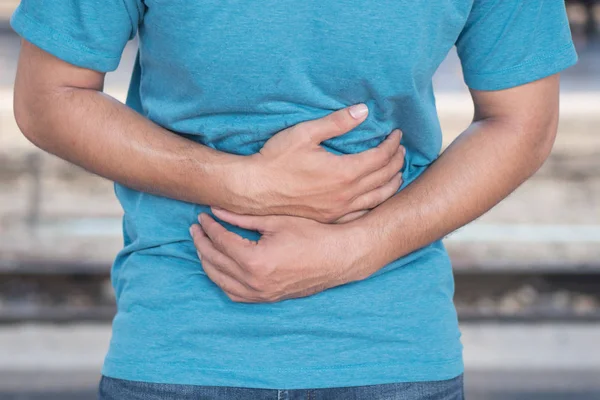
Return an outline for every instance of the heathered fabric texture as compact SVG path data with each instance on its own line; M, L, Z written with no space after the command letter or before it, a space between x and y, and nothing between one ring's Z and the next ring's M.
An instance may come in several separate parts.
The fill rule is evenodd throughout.
M443 143L432 86L432 76L453 45L457 46L467 84L477 90L497 90L517 86L558 72L577 61L562 0L389 0L369 1L209 0L201 1L163 0L75 0L47 1L24 0L12 18L12 27L27 40L71 64L100 71L115 70L127 41L139 33L140 49L127 104L161 126L216 149L242 155L255 154L274 133L299 122L318 118L343 107L365 101L371 111L366 121L349 133L322 144L337 154L359 152L378 145L395 127L403 130L407 150L404 187L420 175L437 157ZM123 220L124 245L111 271L119 309L113 323L113 335L102 373L110 377L146 382L267 388L318 388L451 379L463 373L462 348L453 298L454 287L450 259L440 241L391 263L366 280L337 287L309 297L270 304L242 304L233 302L204 274L187 229L207 207L147 194L116 184L116 192L125 212ZM256 240L258 234L225 225L239 234Z

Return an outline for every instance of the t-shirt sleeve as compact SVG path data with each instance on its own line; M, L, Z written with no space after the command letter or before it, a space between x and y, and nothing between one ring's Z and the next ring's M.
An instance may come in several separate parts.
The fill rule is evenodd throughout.
M60 59L77 66L104 72L115 70L118 66L126 42L135 36L144 11L141 0L62 0L58 1L38 0L22 0L11 18L11 27L23 38Z
M500 90L525 84L557 73L577 63L577 56L572 39L564 0L474 0L473 6L463 29L456 42L457 51L462 64L464 80L469 87L476 90Z

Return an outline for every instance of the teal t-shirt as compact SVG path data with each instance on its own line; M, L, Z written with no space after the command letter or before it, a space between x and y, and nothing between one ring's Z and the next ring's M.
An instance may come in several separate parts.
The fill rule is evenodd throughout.
M245 155L257 152L273 134L299 122L318 118L343 107L364 101L371 111L366 121L349 133L323 143L328 150L343 153L359 152L378 145L395 127L403 130L407 152L403 186L417 178L437 157L443 144L432 85L433 73L456 44L467 86L480 90L499 90L520 85L558 72L577 61L562 0L382 0L376 1L272 0L250 1L222 0L65 0L52 2L24 0L11 19L13 28L27 40L71 64L99 71L115 70L127 41L139 34L139 52L127 103L140 113L163 127L221 151ZM450 259L439 241L394 262L363 281L336 287L312 296L269 304L235 304L204 274L187 229L206 207L139 192L117 184L116 193L124 209L123 225L124 247L113 264L112 279L118 304L110 347L102 373L120 379L165 383L288 389L351 386L454 378L463 371L462 348L453 298L454 287ZM227 226L246 237L257 238L256 233Z

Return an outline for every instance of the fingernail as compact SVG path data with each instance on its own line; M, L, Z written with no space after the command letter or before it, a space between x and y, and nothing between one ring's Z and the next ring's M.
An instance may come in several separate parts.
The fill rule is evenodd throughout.
M202 224L201 219L202 214L199 214L198 217L198 221L201 225Z
M194 236L194 231L193 226L190 226L189 231L191 237L193 238Z
M199 260L203 259L202 258L201 254L202 253L198 252L197 253Z
M349 108L349 112L351 116L355 119L360 119L364 117L368 112L368 108L364 103L360 103L352 106Z

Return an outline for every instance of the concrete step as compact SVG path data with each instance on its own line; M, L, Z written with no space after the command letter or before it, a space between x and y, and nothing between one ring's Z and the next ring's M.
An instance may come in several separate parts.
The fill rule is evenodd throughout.
M540 372L560 369L584 371L600 369L600 347L596 344L600 333L600 324L575 325L560 325L544 324L538 325L506 324L474 324L462 323L461 327L466 369L477 370L495 370L512 371L536 370ZM61 371L88 370L99 371L110 339L110 324L34 325L23 325L5 326L0 328L0 371ZM7 384L6 380L0 378L0 383Z
M485 271L549 272L558 271L600 272L600 224L565 224L561 225L513 223L508 224L490 223L480 219L450 235L445 241L456 271ZM90 272L108 271L117 253L122 248L121 219L115 218L93 218L42 220L35 225L29 225L23 222L3 223L0 233L0 272L39 271L42 265L52 269L84 270L89 267Z
M18 5L19 4L19 0L0 0L0 23L4 23L9 21L10 17Z

